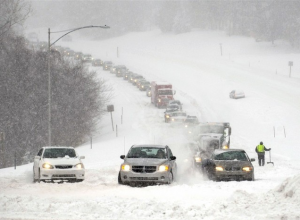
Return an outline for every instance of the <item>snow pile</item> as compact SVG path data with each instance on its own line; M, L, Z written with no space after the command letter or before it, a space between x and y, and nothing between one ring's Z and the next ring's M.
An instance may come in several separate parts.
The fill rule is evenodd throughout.
M293 177L289 178L282 182L282 184L276 188L269 191L269 192L256 195L247 193L247 192L242 190L238 190L232 194L232 196L226 201L222 201L219 205L215 205L208 209L208 215L213 215L213 213L218 213L226 219L300 219L300 188L299 190L300 182L300 175L298 175ZM259 187L256 190L258 193L260 189Z

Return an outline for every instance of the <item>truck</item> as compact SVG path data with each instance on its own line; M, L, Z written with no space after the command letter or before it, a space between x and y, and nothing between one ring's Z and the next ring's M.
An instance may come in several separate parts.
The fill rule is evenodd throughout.
M211 122L209 123L201 123L197 126L196 127L193 133L195 141L197 141L200 147L203 151L207 151L209 146L214 146L214 149L229 149L230 147L230 140L231 130L230 123L226 122L225 123L221 122Z
M204 123L202 122L194 128L194 131L192 132L194 139L198 146L199 152L198 151L195 157L195 167L203 168L202 167L202 161L207 158L209 158L212 153L213 153L215 149L229 149L230 145L230 140L231 130L230 123L226 122L214 122Z
M151 103L155 105L156 107L161 108L166 107L169 101L174 99L173 96L176 92L172 90L172 84L165 82L157 82L153 81L152 83L151 81Z

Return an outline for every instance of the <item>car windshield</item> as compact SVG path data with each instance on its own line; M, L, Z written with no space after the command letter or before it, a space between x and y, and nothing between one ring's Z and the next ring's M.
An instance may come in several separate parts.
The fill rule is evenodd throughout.
M158 95L173 95L173 94L172 90L158 90Z
M48 149L45 149L45 151L43 157L44 158L62 158L66 156L72 157L76 157L76 153L74 149L66 148L52 148Z
M151 147L134 147L128 152L127 157L128 158L151 158L166 159L166 153L165 148Z
M171 116L173 117L177 117L186 116L186 113L184 113L178 112L180 113L175 113Z
M213 133L224 134L224 127L220 125L203 125L199 127L199 133Z
M209 151L213 151L214 149L218 149L219 147L219 140L205 139L202 141L203 148L209 150Z
M188 118L184 121L187 123L198 123L198 119L194 118Z
M241 151L230 151L222 153L221 153L214 156L214 159L217 160L232 160L243 161L247 161L249 160L248 157L245 152Z

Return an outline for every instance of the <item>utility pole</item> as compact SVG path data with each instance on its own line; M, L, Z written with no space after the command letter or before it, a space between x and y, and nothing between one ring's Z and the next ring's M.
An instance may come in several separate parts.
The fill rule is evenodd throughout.
M48 145L51 146L52 135L51 126L51 117L52 119L51 110L51 68L50 62L51 60L51 46L53 45L62 38L67 35L75 31L88 28L100 28L107 29L111 27L107 26L99 26L89 25L91 26L86 26L62 31L50 32L50 28L48 28ZM50 34L53 33L60 33L63 32L68 32L64 34L55 41L52 44L50 41Z
M0 166L1 168L5 168L6 164L5 155L4 143L5 139L5 134L4 132L0 132L0 136L1 148L2 164L2 166Z
M51 114L51 71L50 66L51 52L50 35L50 28L48 28L48 115L49 113L48 120L48 146L51 146Z

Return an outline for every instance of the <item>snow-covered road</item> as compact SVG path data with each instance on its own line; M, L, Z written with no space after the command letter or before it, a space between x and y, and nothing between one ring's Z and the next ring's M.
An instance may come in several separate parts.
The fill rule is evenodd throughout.
M177 92L175 97L183 102L183 109L193 115L197 115L203 121L222 121L231 123L232 131L231 148L244 148L250 156L258 159L253 149L260 141L264 141L265 145L272 148L272 156L275 166L269 165L260 168L254 161L256 182L214 182L204 179L200 174L190 175L181 173L176 182L166 186L130 187L117 184L117 174L122 160L118 157L128 150L131 145L148 143L165 144L169 145L177 159L178 166L183 168L185 156L182 146L187 140L179 129L163 122L163 109L156 109L150 102L150 98L126 81L96 67L91 67L114 88L114 123L118 125L118 138L111 128L110 115L105 116L99 126L99 133L94 134L92 150L89 143L76 149L80 155L86 156L84 162L86 169L86 181L74 184L66 183L62 184L32 183L32 164L0 170L0 219L148 219L300 219L300 159L300 142L297 136L300 130L300 81L298 77L290 79L283 75L271 75L273 68L283 69L277 62L277 54L283 55L281 46L276 52L265 45L263 51L249 39L224 36L220 33L207 32L196 32L180 35L164 35L157 31L146 33L133 33L118 38L101 41L76 41L63 44L75 50L93 54L97 58L108 60L125 65L134 72L144 75L147 80L167 81L173 84ZM234 89L243 89L247 95L245 99L235 100L229 99L229 92ZM227 51L221 58L218 48L220 42L226 45ZM264 57L268 62L273 61L274 66L267 69L256 63L264 63ZM118 45L121 57L115 58L115 50ZM123 124L120 123L123 110ZM284 137L283 125L286 131L286 137ZM274 139L273 126L276 130ZM238 48L247 48L242 51ZM294 56L299 59L299 55Z

